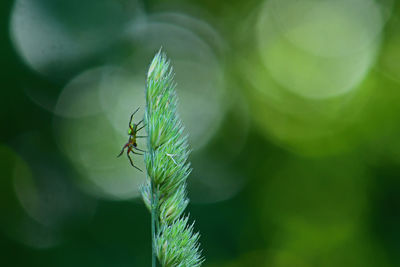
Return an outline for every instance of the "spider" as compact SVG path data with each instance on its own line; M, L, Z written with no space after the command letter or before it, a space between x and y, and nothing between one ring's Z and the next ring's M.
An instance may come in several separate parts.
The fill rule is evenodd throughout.
M136 150L141 152L145 152L145 151L138 148L137 147L136 139L139 138L143 138L147 136L137 136L137 134L141 129L145 127L145 125L144 125L139 128L138 127L143 121L143 119L136 124L134 122L132 125L132 119L135 114L139 109L138 107L132 114L130 118L129 124L129 128L128 132L129 138L128 142L123 146L122 150L118 156L116 157L120 157L124 152L125 148L128 148L127 152L127 156L129 159L132 166L140 171L142 171L141 169L134 165L134 164L130 156L130 151L134 154L143 155L143 153L139 153L134 150Z

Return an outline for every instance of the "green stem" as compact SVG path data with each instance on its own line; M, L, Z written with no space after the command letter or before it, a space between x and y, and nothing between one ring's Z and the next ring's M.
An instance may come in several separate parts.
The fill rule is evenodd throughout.
M152 188L152 197L151 202L152 200L151 207L151 221L152 241L152 267L156 267L157 263L155 241L155 237L158 231L158 204L158 194L156 189L153 185Z

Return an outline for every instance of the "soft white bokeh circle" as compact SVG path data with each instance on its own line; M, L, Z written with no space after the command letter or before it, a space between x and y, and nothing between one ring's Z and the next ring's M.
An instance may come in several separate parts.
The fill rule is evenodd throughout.
M11 13L10 28L11 38L16 49L20 56L29 67L43 75L51 77L58 76L65 76L74 66L91 57L97 55L119 41L122 29L130 17L141 17L141 8L136 0L130 1L128 8L120 2L111 0L87 1L71 0L61 5L53 3L47 0L16 0Z
M225 80L223 66L214 48L222 46L222 41L214 36L219 36L210 26L188 16L167 13L150 16L148 21L133 24L126 30L126 38L130 40L136 49L130 62L134 69L142 70L146 68L155 52L161 47L167 54L175 71L176 88L179 99L179 104L178 108L182 119L189 135L190 146L196 151L206 144L218 129L226 110L228 102L225 87ZM215 43L207 42L211 35L215 37ZM134 85L142 89L144 85L141 81Z
M101 67L87 71L73 79L63 90L55 110L60 117L55 118L55 129L61 146L81 174L80 184L88 191L102 197L113 199L126 199L138 197L138 185L144 180L144 174L131 167L125 154L120 158L116 158L128 138L127 132L130 113L121 113L118 125L113 125L114 121L110 119L111 112L103 110L100 99L101 83L104 77L111 78L109 73L113 73L114 67ZM143 156L133 156L136 165L143 170ZM116 93L116 97L125 97L119 94L115 87L107 87L111 91ZM120 107L125 110L130 106L115 105L116 111ZM104 100L112 106L114 98ZM93 82L88 85L88 80Z

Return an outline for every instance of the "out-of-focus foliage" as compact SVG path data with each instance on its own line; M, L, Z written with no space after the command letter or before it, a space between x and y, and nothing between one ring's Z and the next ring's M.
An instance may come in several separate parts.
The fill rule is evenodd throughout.
M140 105L144 111L145 72L154 53L162 46L175 67L180 114L189 134L193 172L188 179L190 204L188 208L202 234L200 239L207 266L266 266L271 267L302 266L400 266L400 67L400 3L396 0L297 0L204 1L188 0L153 1L137 0L16 0L0 2L2 38L0 44L2 79L0 95L0 245L3 266L149 266L151 258L149 215L139 199L138 185L144 181L142 173L133 171L128 162L116 158L127 137L126 131L130 113ZM134 160L143 169L143 159L138 157Z

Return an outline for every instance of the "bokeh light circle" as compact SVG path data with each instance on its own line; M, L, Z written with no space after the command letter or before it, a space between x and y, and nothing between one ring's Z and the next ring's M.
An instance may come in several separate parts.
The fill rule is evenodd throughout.
M0 209L0 230L9 238L30 247L37 249L44 249L53 247L61 243L63 239L59 232L56 228L44 225L32 218L26 211L25 203L20 201L14 190L14 179L24 179L24 181L19 180L15 182L23 182L24 186L20 188L20 194L24 191L30 191L26 197L32 197L32 200L38 199L38 195L31 191L33 184L33 175L32 170L27 163L14 151L6 146L0 145L0 165L2 173L2 179L0 179L1 187L3 191L0 197L1 202Z
M59 143L81 175L80 185L86 190L98 196L113 199L130 199L138 196L138 185L144 180L144 174L131 167L125 154L120 158L116 158L121 149L128 139L127 130L130 115L132 111L128 109L132 105L121 106L123 105L114 106L117 111L119 106L127 112L120 112L120 120L114 121L104 108L106 99L101 97L102 82L105 78L109 79L118 74L118 68L106 66L86 71L71 81L63 90L55 110L58 115L55 119L55 131L59 139ZM107 90L114 92L117 98L126 99L124 94L118 94L118 87L107 87ZM135 156L136 165L143 170L143 156ZM108 97L109 104L114 105L113 99ZM138 146L143 146L141 139ZM143 114L138 113L136 119ZM134 94L134 87L130 88ZM90 85L86 81L91 81ZM80 96L90 96L85 98Z
M273 0L266 2L261 10L257 26L258 48L263 63L274 80L286 89L303 97L316 99L333 97L347 93L353 89L363 80L375 59L380 44L380 35L384 22L379 5L372 0L364 1L359 0L343 1L315 1Z
M39 73L48 77L66 77L78 65L108 49L120 39L121 30L131 17L141 15L140 6L137 1L133 0L128 8L118 1L102 0L88 0L83 2L78 0L71 0L61 4L57 2L45 0L16 0L12 10L10 25L11 38L19 54L28 66Z
M180 114L189 135L189 141L193 149L197 150L206 144L215 133L221 122L227 107L224 72L222 64L217 56L222 45L218 34L208 25L188 16L171 13L163 13L148 17L149 21L133 23L126 31L126 37L132 44L135 49L127 63L127 69L134 69L145 76L144 72L155 52L162 47L170 59L175 72L175 79L177 83L177 91L179 99L179 107ZM210 35L216 38L210 41Z

